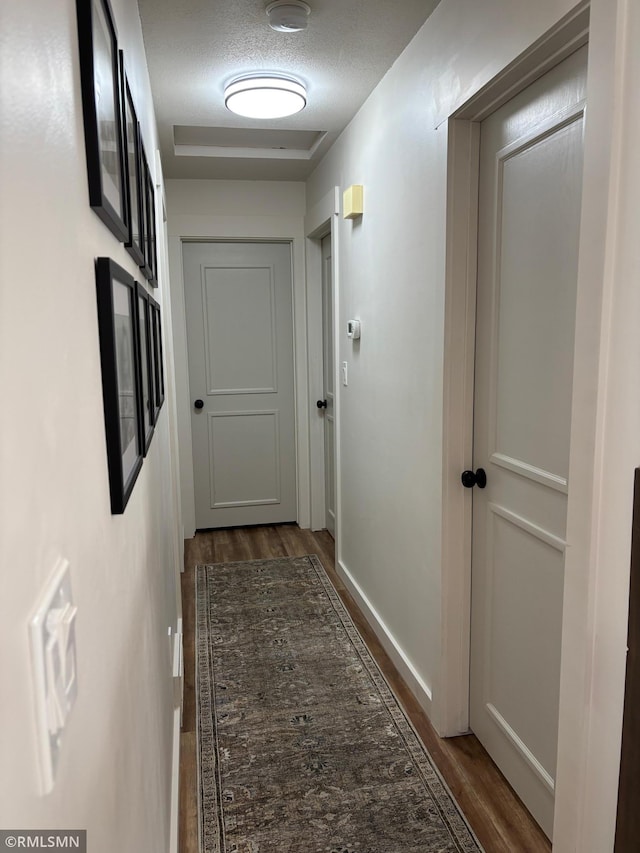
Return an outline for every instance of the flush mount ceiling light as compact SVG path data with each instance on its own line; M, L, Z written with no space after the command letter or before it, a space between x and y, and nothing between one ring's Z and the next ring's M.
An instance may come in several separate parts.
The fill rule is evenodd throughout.
M301 0L274 0L274 2L269 3L266 8L266 12L269 22L269 26L276 31L288 33L301 31L307 28L308 18L311 11L310 6Z
M306 89L302 83L290 77L270 74L253 74L234 79L226 87L224 93L225 104L228 109L241 116L260 119L273 119L292 115L302 110L306 105Z

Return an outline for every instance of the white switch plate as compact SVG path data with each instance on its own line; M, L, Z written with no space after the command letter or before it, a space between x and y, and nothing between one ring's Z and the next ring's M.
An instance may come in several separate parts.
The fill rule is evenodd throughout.
M46 794L53 788L65 727L77 694L76 652L75 647L75 621L77 609L73 604L68 561L60 559L37 605L29 624L31 647L33 680L36 706L37 732L42 793Z
M342 380L343 386L347 386L348 384L348 364L345 360L343 363L342 361Z

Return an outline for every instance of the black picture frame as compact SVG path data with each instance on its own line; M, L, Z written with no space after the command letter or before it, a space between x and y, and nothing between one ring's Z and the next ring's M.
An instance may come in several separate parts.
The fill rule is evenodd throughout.
M148 294L149 316L150 363L152 382L152 416L154 427L157 422L161 404L156 390L157 378L157 354L155 328L156 327L155 312L154 306L155 302L150 294Z
M117 36L109 0L76 0L79 46L80 74L90 206L118 239L123 242L128 238L128 219L119 62Z
M125 247L138 266L144 263L144 199L142 193L142 172L139 123L124 64L124 54L120 50L120 68L123 144L125 156L125 174L128 222L128 233L125 242Z
M152 337L151 314L149 302L149 295L142 284L136 281L136 320L138 332L138 356L137 360L138 378L140 390L139 400L140 404L139 409L140 438L144 457L147 455L153 435L156 416L154 398L155 370L152 352L153 342Z
M140 265L141 272L153 287L157 286L156 228L155 209L155 191L143 143L141 143L142 172L144 205L144 263Z
M147 167L147 185L149 216L149 238L148 242L149 250L149 267L151 271L150 284L155 287L158 287L157 268L157 247L155 193L155 189L153 179L150 171Z
M150 228L149 223L149 216L147 192L147 186L149 169L144 144L141 136L140 139L140 162L141 184L142 221L143 251L143 259L139 264L139 268L146 280L150 280L152 273L149 264L150 253L148 248L149 232Z
M136 318L136 284L132 276L109 258L101 257L96 260L96 283L103 400L111 510L112 514L123 514L142 466L143 454L139 420L140 406L140 386L137 366L139 346Z
M155 372L154 395L154 399L156 411L159 412L164 402L165 397L162 337L161 312L159 304L149 295L152 337L154 348L154 366Z

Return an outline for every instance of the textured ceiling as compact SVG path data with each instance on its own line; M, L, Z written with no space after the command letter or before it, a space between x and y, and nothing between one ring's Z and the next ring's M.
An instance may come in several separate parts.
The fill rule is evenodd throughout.
M304 180L436 6L437 0L309 0L312 10L307 31L285 34L270 30L265 12L267 0L138 0L159 130L164 173L166 178L216 178L262 180ZM251 71L286 71L305 81L308 89L308 105L300 114L266 123L240 117L228 111L223 104L223 88L230 78ZM263 133L267 130L287 130L307 132L289 136L292 145L272 142L279 137ZM205 128L239 128L256 133L207 133ZM174 125L180 129L174 140ZM306 139L317 141L310 147ZM303 144L294 141L298 135Z

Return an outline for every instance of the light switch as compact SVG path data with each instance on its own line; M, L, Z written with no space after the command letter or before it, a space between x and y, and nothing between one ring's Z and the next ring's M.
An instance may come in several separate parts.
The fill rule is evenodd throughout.
M77 610L72 600L68 561L60 559L37 605L29 625L31 646L33 678L36 707L36 716L42 793L48 793L53 787L65 727L77 695L77 683L75 637L75 622Z
M345 360L343 363L342 361L342 380L343 386L347 386L348 384L348 364Z

